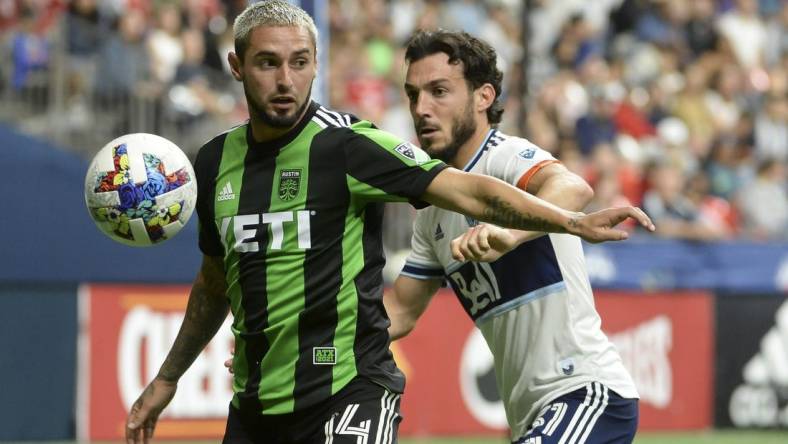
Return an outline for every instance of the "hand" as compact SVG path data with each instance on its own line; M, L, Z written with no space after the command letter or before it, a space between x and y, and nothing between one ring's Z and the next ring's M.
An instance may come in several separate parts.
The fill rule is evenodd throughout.
M648 216L641 209L634 207L622 207L620 208L610 208L602 210L589 214L577 213L577 217L572 217L568 223L568 232L578 236L587 241L593 243L624 240L628 238L628 234L626 231L615 229L616 225L630 217L634 218L644 227L650 231L654 231L655 227Z
M169 403L175 394L177 387L177 383L170 382L155 378L146 388L140 397L135 401L127 418L125 435L127 444L134 444L141 443L148 444L153 435L156 424L159 416L163 410ZM142 436L139 435L142 430Z
M496 260L509 251L518 245L518 241L511 231L493 225L485 224L479 224L471 228L460 236L451 241L451 248L453 259L460 261L472 261L491 262Z

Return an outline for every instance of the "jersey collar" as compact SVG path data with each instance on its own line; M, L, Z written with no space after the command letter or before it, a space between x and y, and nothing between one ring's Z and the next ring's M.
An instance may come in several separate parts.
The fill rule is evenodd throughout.
M256 150L263 150L267 152L278 153L279 150L287 145L295 139L303 130L312 119L312 118L320 106L317 102L311 100L306 111L298 124L285 134L277 138L263 142L256 142L252 136L251 125L247 121L246 138L248 146Z
M488 149L488 142L497 131L496 129L490 129L487 134L484 140L478 148L473 156L463 168L463 171L469 172L475 165L481 157L484 152Z

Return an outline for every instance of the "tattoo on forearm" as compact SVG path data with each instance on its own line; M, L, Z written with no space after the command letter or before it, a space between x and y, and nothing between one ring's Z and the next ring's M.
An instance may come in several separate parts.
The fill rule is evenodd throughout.
M483 213L485 218L494 224L509 228L513 228L522 230L541 231L562 231L562 227L549 222L545 219L526 212L522 212L514 208L507 202L502 200L496 196L485 198L486 207Z
M573 228L577 228L578 227L580 223L579 222L580 216L578 215L574 215L576 216L571 217L568 222L568 225Z
M210 285L202 275L194 283L190 296L184 319L176 339L166 359L159 372L158 377L167 381L176 382L187 369L219 329L227 315L229 306L220 289ZM223 297L216 297L219 293Z

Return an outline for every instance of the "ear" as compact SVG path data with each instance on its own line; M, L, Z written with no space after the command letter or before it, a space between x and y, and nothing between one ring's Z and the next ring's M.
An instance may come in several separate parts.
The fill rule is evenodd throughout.
M228 61L232 75L237 81L243 81L243 76L241 68L242 63L236 53L232 51L228 53Z
M480 113L486 113L487 109L491 107L496 98L495 90L491 84L485 83L474 91L474 94L476 98L476 111Z

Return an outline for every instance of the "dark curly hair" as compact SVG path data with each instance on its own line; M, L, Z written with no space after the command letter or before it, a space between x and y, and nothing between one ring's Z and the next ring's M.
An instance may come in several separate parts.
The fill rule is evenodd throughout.
M405 59L409 64L434 54L442 52L446 54L452 64L462 62L463 74L470 87L474 90L487 83L493 86L496 94L496 98L487 110L489 124L499 124L504 110L501 100L503 74L497 67L497 54L493 47L465 32L440 29L431 31L420 30L414 33L405 45L406 49Z

